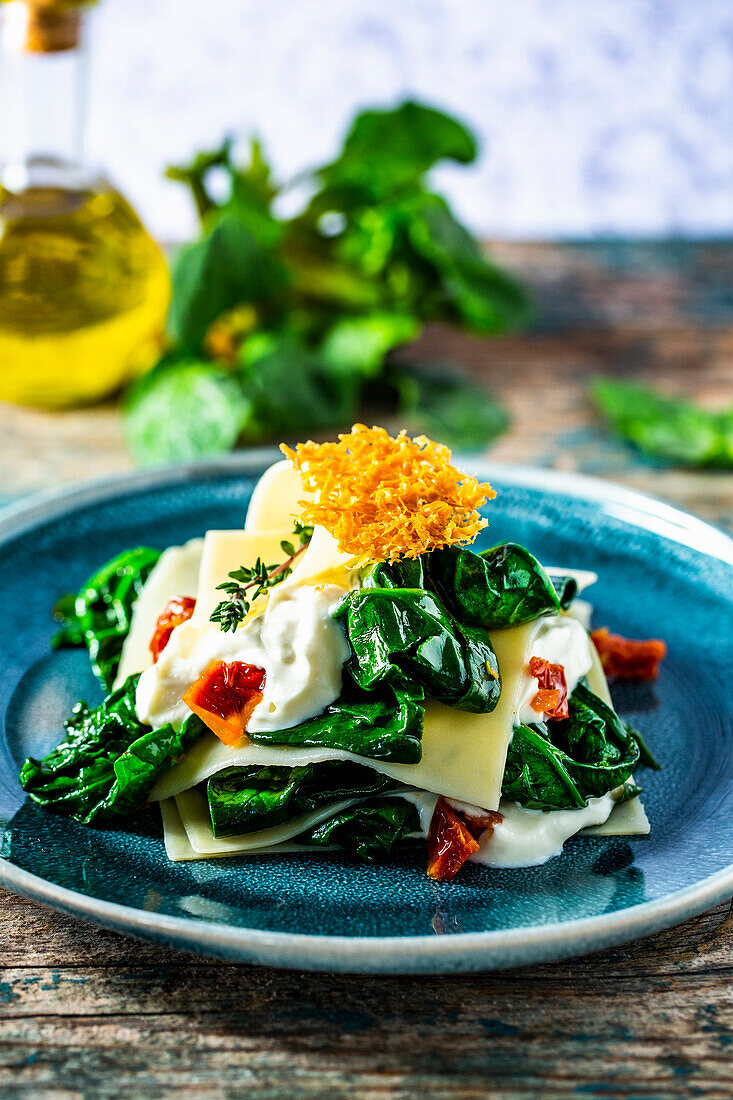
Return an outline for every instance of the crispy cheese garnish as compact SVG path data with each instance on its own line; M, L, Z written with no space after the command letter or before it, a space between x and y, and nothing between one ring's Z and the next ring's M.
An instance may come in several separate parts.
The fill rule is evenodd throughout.
M412 558L434 549L471 543L486 523L476 510L497 494L490 487L452 466L450 449L421 436L411 440L403 430L395 439L384 428L355 424L349 434L340 434L338 443L299 443L294 450L282 444L281 449L302 475L304 488L315 499L300 502L302 522L323 526L337 540L340 551L379 560L395 560L402 557Z

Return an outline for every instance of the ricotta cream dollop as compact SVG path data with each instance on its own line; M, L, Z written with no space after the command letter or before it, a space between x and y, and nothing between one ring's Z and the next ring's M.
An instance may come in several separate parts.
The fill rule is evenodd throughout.
M191 713L180 697L213 660L238 661L264 668L266 675L263 697L250 717L248 728L254 732L286 729L320 713L340 696L342 685L342 668L350 653L345 633L333 617L334 609L347 590L335 585L304 585L272 590L265 611L234 632L223 632L211 624L184 623L174 630L157 663L142 673L137 687L136 708L138 719L154 727L170 722L177 726Z

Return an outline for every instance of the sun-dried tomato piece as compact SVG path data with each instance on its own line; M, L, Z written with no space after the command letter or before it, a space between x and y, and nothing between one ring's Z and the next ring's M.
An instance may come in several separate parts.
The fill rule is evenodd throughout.
M442 795L437 801L431 822L428 837L428 857L427 876L433 880L447 881L451 880L470 856L478 850L479 846L471 831Z
M153 658L153 663L156 663L161 653L165 648L174 629L182 623L190 619L194 612L196 600L190 597L182 596L174 596L165 606L157 620L155 630L148 646Z
M564 666L557 664L552 664L543 658L532 656L529 663L530 674L537 679L539 688L529 705L538 713L544 713L548 718L555 719L567 718L569 714L567 686Z
M592 632L591 637L598 653L605 673L608 677L633 681L646 681L658 679L659 667L667 652L666 642L657 639L641 640L632 640L616 634L612 634L605 627Z
M480 810L470 813L456 809L441 795L436 804L428 835L428 861L427 876L435 880L446 881L452 879L471 855L479 849L478 837L502 822L504 817L498 812Z
M266 675L262 668L237 661L226 663L222 660L213 660L182 697L183 701L225 745L234 745L244 735L251 714L262 698Z

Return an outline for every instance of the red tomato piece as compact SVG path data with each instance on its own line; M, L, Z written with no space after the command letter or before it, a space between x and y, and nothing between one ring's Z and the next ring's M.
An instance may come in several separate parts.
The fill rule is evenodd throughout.
M661 640L656 639L644 640L632 640L616 634L611 634L605 627L592 632L591 637L598 653L605 673L608 677L639 682L658 679L659 667L667 652L666 644Z
M213 660L198 679L186 692L182 698L185 703L225 745L235 745L245 733L251 714L262 698L266 675L262 668L237 661L226 663L222 660Z
M567 686L564 667L558 664L553 664L542 658L531 656L529 664L530 674L537 679L539 689L529 705L538 713L544 712L547 717L553 719L561 719L569 717Z
M165 606L157 620L155 630L148 646L153 658L153 663L156 663L161 653L165 648L174 629L179 625L192 617L196 603L195 599L183 596L174 596Z

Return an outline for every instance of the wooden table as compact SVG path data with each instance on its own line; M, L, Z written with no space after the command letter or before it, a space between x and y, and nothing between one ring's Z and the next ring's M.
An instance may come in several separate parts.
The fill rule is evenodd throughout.
M253 1097L275 1100L329 1095L380 1100L384 1097L733 1097L733 917L729 904L634 945L567 962L462 978L393 979L316 975L221 964L134 942L0 891L0 1095L46 1097ZM615 242L583 245L501 245L494 252L534 287L539 317L531 332L488 342L433 331L423 340L425 354L461 360L470 372L485 379L513 411L513 428L491 451L494 459L588 472L649 491L733 530L733 475L662 469L609 437L594 415L585 390L588 377L603 371L637 376L714 405L733 401L733 244L651 244ZM60 416L0 406L0 490L6 497L128 469L115 411L110 407Z

